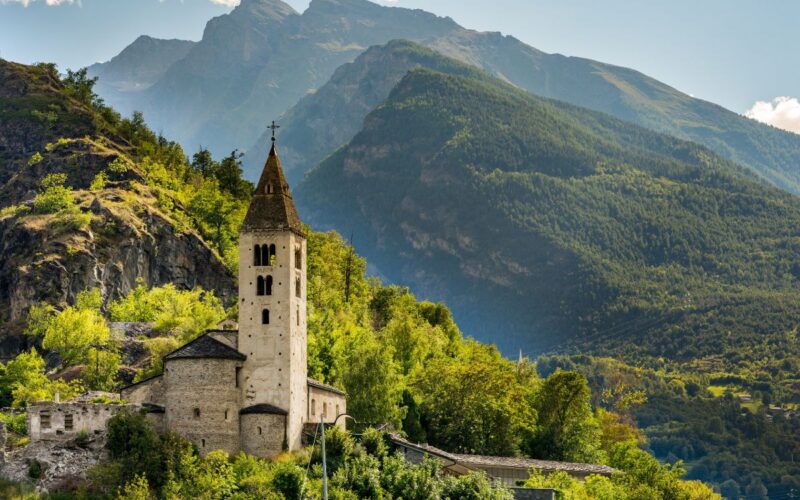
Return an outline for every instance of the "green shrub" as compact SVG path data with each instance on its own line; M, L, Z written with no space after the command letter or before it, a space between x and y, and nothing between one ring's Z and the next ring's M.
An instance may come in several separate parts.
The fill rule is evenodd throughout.
M41 182L41 189L34 199L33 204L33 212L39 214L51 214L73 209L75 206L75 201L72 194L72 190L64 185L66 181L67 175L63 173L48 174Z
M27 164L29 167L39 163L43 160L43 156L38 152L35 152L28 161Z
M333 476L331 483L343 489L351 491L359 498L383 499L386 495L380 483L380 463L378 459L369 455L363 455L349 460L346 464L338 469Z
M105 171L101 171L95 176L90 185L90 190L94 192L104 189L108 180L108 176Z
M0 419L5 425L7 430L22 436L27 435L27 430L26 417L25 413L12 413L8 414L4 413L0 413Z
M45 468L43 464L34 458L28 465L28 477L34 480L37 480L41 478L44 472Z
M382 459L388 452L388 447L385 440L386 438L385 434L381 431L371 427L363 432L361 436L361 445L366 452L371 455L380 459Z
M458 477L448 476L443 477L443 487L442 498L454 500L511 500L513 496L510 491L501 486L493 487L489 479L485 473L474 472L467 475Z
M116 175L120 175L125 173L128 169L128 163L125 159L121 157L116 157L107 167L108 172Z
M8 217L12 217L24 215L31 211L31 207L26 205L13 205L0 209L0 219Z
M80 446L85 446L89 443L90 439L90 435L88 431L85 429L81 429L83 430L80 430L75 439L76 444Z
M287 462L283 462L276 464L273 472L271 484L273 488L284 496L288 500L300 500L305 476L305 471L293 463Z

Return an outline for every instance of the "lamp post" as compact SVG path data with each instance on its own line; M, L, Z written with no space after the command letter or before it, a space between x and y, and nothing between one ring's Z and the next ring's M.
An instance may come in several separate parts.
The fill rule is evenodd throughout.
M325 429L324 414L320 416L321 436L321 451L322 457L323 479L323 500L328 500L327 468L325 441ZM341 417L349 418L355 422L357 421L351 416L347 414L338 414L331 425L335 426Z

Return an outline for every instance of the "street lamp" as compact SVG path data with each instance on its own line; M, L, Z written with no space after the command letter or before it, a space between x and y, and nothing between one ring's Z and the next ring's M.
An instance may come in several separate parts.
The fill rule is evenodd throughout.
M320 415L321 437L321 451L322 457L323 479L323 500L328 500L327 470L325 442L325 429L324 414ZM349 418L357 423L356 419L349 415L344 413L336 416L332 424L335 427L340 417Z

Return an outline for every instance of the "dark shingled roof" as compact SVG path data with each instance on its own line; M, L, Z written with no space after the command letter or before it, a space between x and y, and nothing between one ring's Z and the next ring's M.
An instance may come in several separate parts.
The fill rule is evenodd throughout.
M451 454L456 458L458 462L467 466L486 467L495 467L529 469L534 468L545 473L560 471L571 473L592 474L604 475L609 476L618 471L616 469L600 464L575 463L524 458L457 454Z
M287 411L273 405L262 403L263 404L258 404L247 407L240 410L240 415L251 414L267 414L284 415L288 415Z
M245 360L246 356L237 350L218 340L208 335L204 334L193 341L165 356L165 360L192 358L207 358L224 359Z
M163 373L158 373L160 374L154 375L134 383L128 385L122 388L121 391L134 387L138 385L146 383L158 378L162 377Z
M335 387L315 380L308 377L307 382L309 386L313 387L330 392L341 395L347 395L343 391Z
M396 434L390 434L390 438L395 444L408 448L412 448L424 453L446 460L470 469L484 467L529 469L534 468L546 473L561 471L573 474L595 474L609 476L619 471L606 465L552 461L515 457L508 457L473 455L450 453L427 444L412 443Z
M274 142L253 196L246 216L240 231L267 230L290 230L304 236L303 228L290 192L289 186L284 176Z

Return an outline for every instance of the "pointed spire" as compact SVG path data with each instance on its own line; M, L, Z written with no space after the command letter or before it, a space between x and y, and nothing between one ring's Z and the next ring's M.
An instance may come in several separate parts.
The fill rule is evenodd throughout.
M304 234L301 222L297 213L288 184L283 173L274 140L272 144L266 163L255 191L242 227L241 231L264 230L290 230L302 235Z

